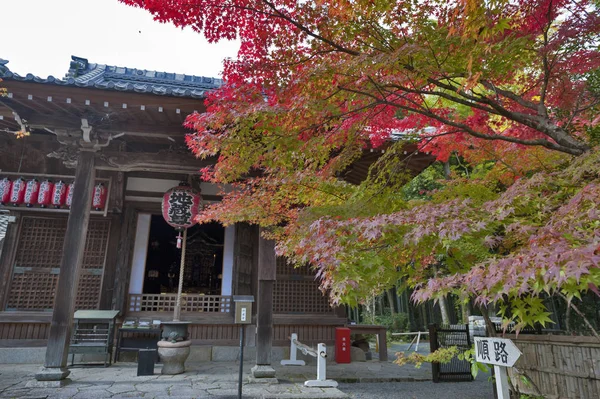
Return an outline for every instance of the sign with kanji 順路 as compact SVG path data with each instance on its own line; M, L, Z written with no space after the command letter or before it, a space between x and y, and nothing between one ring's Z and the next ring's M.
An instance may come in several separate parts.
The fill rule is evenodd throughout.
M476 361L480 363L490 364L499 366L512 367L522 354L510 339L483 337L475 337Z

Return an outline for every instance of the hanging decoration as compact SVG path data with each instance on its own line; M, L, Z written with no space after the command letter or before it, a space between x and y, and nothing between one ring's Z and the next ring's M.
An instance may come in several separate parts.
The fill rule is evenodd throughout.
M67 188L66 183L61 180L59 180L54 186L52 193L51 204L57 209L61 208L61 206L65 205L66 199L66 190Z
M74 182L68 183L60 179L54 183L50 179L43 177L26 177L20 177L14 181L9 177L4 177L0 176L0 205L5 206L10 204L16 206L23 204L30 208L38 206L42 208L52 207L56 209L71 208L74 195ZM92 192L92 209L96 211L104 211L108 201L108 190L106 182L96 182ZM186 226L191 226L193 222L181 225L182 230ZM175 221L180 213L176 212L173 215ZM191 200L198 206L200 200ZM197 210L191 213L194 218L197 214ZM184 197L183 203L187 202Z
M46 179L40 184L37 201L42 208L46 208L51 203L51 199L53 191L54 185L50 180Z
M105 207L107 196L107 189L103 183L99 183L94 187L92 203L93 208L97 211L101 211Z
M18 206L24 203L24 199L26 186L26 182L23 178L19 178L13 182L10 199L10 201L14 206Z
M162 204L162 213L165 221L179 232L177 239L177 247L181 249L181 243L182 239L181 232L195 224L195 219L199 212L202 198L200 193L192 188L186 183L180 183L178 187L173 187L164 194Z
M12 189L12 181L7 177L6 177L1 180L0 181L0 203L3 205L7 204L10 200L11 193Z
M73 197L74 187L74 183L71 183L67 185L66 194L66 205L69 209L71 206Z
M24 202L27 207L31 207L36 204L37 204L39 192L40 184L38 180L34 178L34 179L28 181L26 185L24 198Z

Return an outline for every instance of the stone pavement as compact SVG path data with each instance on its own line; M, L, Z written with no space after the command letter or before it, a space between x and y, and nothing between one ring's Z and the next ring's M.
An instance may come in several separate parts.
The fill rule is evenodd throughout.
M239 362L205 362L186 364L186 373L174 376L160 376L160 364L155 370L155 376L137 377L137 365L133 363L118 363L107 368L99 367L80 367L71 369L70 383L61 388L27 388L27 383L33 380L33 374L39 369L39 365L0 365L0 398L47 399L72 398L76 399L131 398L156 399L177 398L205 398L214 399L237 398L237 387ZM274 365L279 383L275 384L261 383L243 383L243 398L279 398L283 399L306 398L348 398L347 394L335 388L306 388L303 384L306 379L316 379L316 364L304 366L286 366ZM431 378L430 368L424 366L420 370L410 366L399 367L390 362L369 361L358 363L344 364L328 363L327 368L327 378L340 382L427 381ZM246 381L254 362L244 362L244 381Z

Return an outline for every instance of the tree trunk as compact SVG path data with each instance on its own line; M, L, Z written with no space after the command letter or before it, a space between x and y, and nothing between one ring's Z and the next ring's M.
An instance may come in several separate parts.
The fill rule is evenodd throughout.
M446 180L450 180L450 173L451 175L450 165L449 161L447 161L443 163L444 169L444 176Z
M469 322L469 318L471 315L471 306L470 302L462 302L461 305L461 310L463 323L467 323Z
M386 290L386 292L390 308L391 314L393 317L396 313L396 312L394 304L394 296L392 292L392 291L391 287L390 289Z
M448 310L447 300L446 297L441 297L437 300L439 300L439 306L441 313L442 320L442 324L446 325L450 325L450 320ZM433 265L433 269L436 275L437 275L438 271L438 269L437 265Z
M445 326L450 324L450 320L448 310L447 300L446 297L443 297L439 298L439 307L441 312L442 322Z
M429 323L427 319L427 313L425 308L425 304L422 304L418 306L421 314L421 326L419 326L419 331L422 331L423 328L427 328Z
M491 337L495 337L497 336L494 324L492 322L488 313L487 307L486 307L481 306L480 309L483 317L486 324L487 335Z

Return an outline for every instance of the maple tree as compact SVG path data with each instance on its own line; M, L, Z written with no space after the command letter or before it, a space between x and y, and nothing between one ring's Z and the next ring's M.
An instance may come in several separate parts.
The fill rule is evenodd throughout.
M321 0L317 1L263 0L120 0L149 10L157 20L200 31L210 41L240 39L241 45L237 58L225 62L223 87L208 96L206 113L189 115L186 124L196 130L186 141L197 157L219 156L217 164L203 171L206 179L235 185L221 203L208 207L201 219L229 223L244 221L271 226L280 252L299 262L311 262L335 301L350 301L358 295L393 284L402 276L418 288L415 299L422 300L452 292L475 297L478 302L509 301L516 321L546 321L538 293L559 291L570 298L598 284L598 217L592 195L597 195L596 146L600 137L600 55L598 48L600 29L599 2L592 0L463 0L447 1ZM477 173L441 183L438 191L421 200L410 200L401 193L411 176L404 168L402 141L417 140L420 150L432 153L439 160L460 159ZM385 146L387 152L372 168L370 177L357 188L337 178L369 147Z

